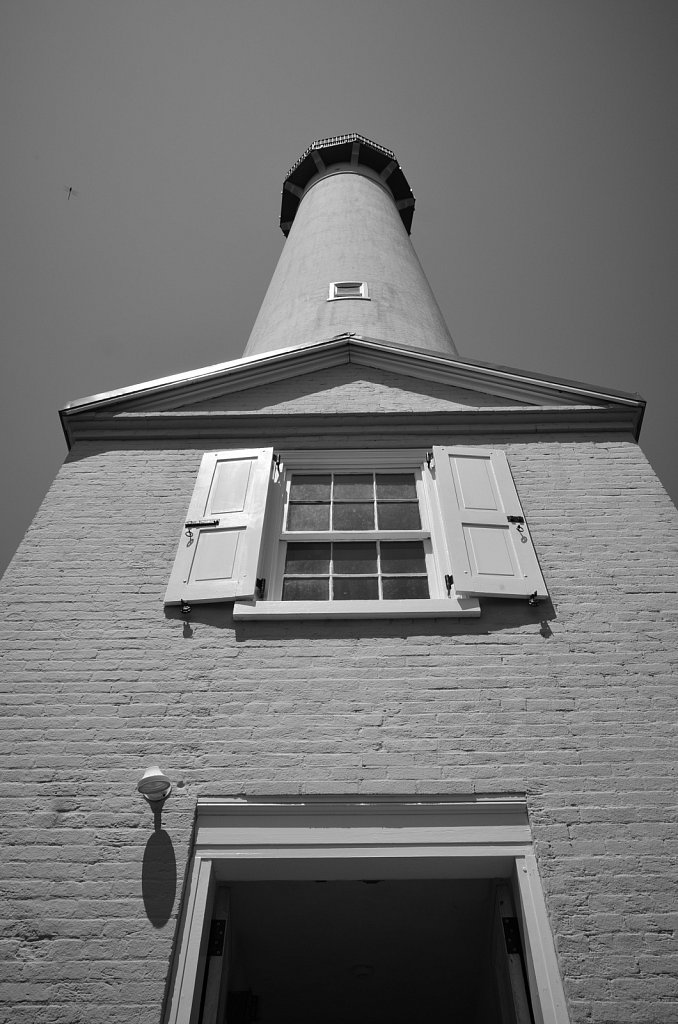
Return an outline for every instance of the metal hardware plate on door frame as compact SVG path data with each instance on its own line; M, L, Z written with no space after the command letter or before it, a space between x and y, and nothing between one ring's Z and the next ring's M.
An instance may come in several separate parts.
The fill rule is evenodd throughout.
M520 935L517 918L513 917L502 917L502 922L504 933L507 954L521 954Z
M225 934L226 930L226 923L225 919L213 919L211 923L208 943L207 956L219 956L223 955Z

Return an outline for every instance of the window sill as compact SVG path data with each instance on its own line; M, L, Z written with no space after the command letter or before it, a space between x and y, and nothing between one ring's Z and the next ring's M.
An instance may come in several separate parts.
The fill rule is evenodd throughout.
M450 599L354 601L256 601L250 602L236 601L234 605L234 619L343 619L477 617L480 613L480 605L476 598L448 598Z

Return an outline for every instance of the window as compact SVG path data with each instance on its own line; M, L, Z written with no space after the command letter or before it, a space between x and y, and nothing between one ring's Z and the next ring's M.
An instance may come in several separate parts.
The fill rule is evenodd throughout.
M194 852L187 885L165 1024L215 1024L225 1020L274 1020L313 1024L319 1020L386 1020L395 1024L419 1020L482 1020L489 1024L511 1021L568 1024L568 1014L532 843L525 800L519 797L419 798L394 798L198 799Z
M425 544L430 536L422 527L415 473L371 473L355 474L342 473L326 474L291 473L287 485L282 538L285 543L281 599L286 600L359 600L429 598Z
M486 449L437 446L430 450L335 450L275 453L269 448L206 453L203 459L165 599L166 604L236 600L234 615L239 618L278 617L462 616L479 614L478 596L545 597L547 593L504 452Z
M328 301L343 299L369 299L368 287L367 282L345 281L339 282L331 282L329 288Z

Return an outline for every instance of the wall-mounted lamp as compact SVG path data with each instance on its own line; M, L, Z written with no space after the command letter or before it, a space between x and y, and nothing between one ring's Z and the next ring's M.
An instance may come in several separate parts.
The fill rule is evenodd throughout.
M170 779L160 770L159 766L155 765L147 768L138 783L137 788L147 801L153 805L158 804L166 799L170 794L172 790L172 785Z

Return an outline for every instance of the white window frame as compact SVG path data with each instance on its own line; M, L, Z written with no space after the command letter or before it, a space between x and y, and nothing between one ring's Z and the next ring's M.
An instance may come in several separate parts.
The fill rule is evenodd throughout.
M357 300L370 300L367 282L363 282L348 280L330 282L329 286L328 301ZM351 294L341 294L339 290L343 288L353 288L357 290L357 293Z
M419 878L481 878L506 879L511 888L521 936L536 1024L570 1024L531 836L525 799L517 796L500 797L478 796L466 799L439 797L397 798L393 797L256 799L246 798L198 798L194 853L188 877L165 1024L195 1024L201 1003L211 920L223 912L214 904L217 885L231 881L276 880ZM220 980L216 971L207 975L208 1004L218 1005Z
M177 604L190 611L190 604L234 600L234 618L278 617L337 618L472 616L480 614L479 596L527 599L531 605L549 596L505 453L498 449L434 445L432 450L305 451L274 454L273 447L205 452L198 473L165 595L165 605ZM284 504L282 488L287 472L354 472L359 471L411 471L420 475L420 507L429 545L429 599L410 600L285 602L271 599L282 573L279 554ZM358 531L350 531L350 539L357 540ZM328 531L327 539L341 537Z
M281 619L312 618L449 617L477 616L481 613L478 598L458 597L452 588L448 595L444 575L449 572L444 531L435 484L429 473L422 470L426 457L426 449L325 450L281 452L278 486L273 488L267 511L259 576L266 581L264 597L248 601L237 601L234 606L234 619L276 618ZM286 483L294 472L312 473L410 472L415 475L422 526L420 531L407 531L407 538L424 540L430 597L422 599L326 601L282 601L281 594L286 540L317 540L319 535L297 534L292 537L283 530L286 496ZM342 539L365 539L363 534L352 532L340 535ZM329 541L337 537L337 531L327 531L322 538Z

